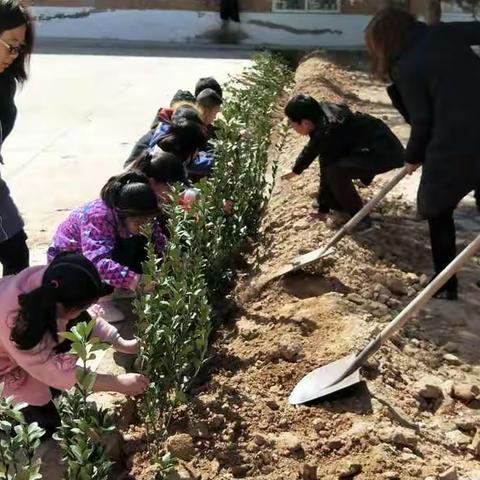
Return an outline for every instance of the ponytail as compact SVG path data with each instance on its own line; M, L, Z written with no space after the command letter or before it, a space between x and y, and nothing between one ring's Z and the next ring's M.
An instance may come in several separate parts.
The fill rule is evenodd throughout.
M181 158L171 153L161 150L157 150L153 155L149 153L142 154L133 164L131 168L144 174L151 179L158 183L174 184L175 183L186 183L188 178L187 172Z
M129 170L137 171L143 174L149 178L152 178L152 157L151 153L147 150L137 157L131 165Z
M122 191L126 185L137 183L148 185L148 178L143 174L139 172L129 170L129 171L116 176L111 177L103 187L100 195L102 200L109 208L113 209L118 208L119 204L121 201L121 195Z
M19 295L18 300L20 308L15 325L11 332L11 340L17 345L20 350L30 350L40 343L45 334L49 334L58 343L57 326L57 302L55 288L53 284L48 285L43 285L31 292Z
M102 296L111 292L111 287L102 283L100 276L94 265L87 259L81 255L70 253L62 253L55 258L45 271L42 280L42 285L28 293L20 294L18 298L19 310L10 337L20 350L30 350L39 344L48 333L54 341L58 342L57 319L57 305L61 304L66 310L85 310Z

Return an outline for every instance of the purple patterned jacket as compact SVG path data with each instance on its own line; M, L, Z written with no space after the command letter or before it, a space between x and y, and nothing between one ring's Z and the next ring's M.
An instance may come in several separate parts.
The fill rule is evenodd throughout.
M83 254L87 258L95 264L104 282L116 288L129 289L134 290L138 284L140 275L128 268L112 260L111 255L118 237L127 238L133 236L122 225L114 211L106 206L101 199L97 199L73 211L59 227L56 232L48 251L48 259L49 263L57 254L65 251ZM166 238L156 220L153 227L153 241L156 253L161 255L166 243Z

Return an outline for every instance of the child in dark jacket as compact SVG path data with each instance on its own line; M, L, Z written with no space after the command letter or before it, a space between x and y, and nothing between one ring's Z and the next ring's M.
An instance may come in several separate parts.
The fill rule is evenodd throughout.
M347 106L320 102L309 96L301 94L290 99L285 109L285 113L293 129L298 133L311 138L298 157L291 172L282 177L285 181L301 174L318 156L320 164L320 185L318 195L318 211L312 215L323 220L332 209L353 216L364 206L352 180L358 179L366 186L370 185L376 175L404 166L404 147L384 122L366 114L351 111ZM370 227L372 221L367 217L357 228L362 230Z

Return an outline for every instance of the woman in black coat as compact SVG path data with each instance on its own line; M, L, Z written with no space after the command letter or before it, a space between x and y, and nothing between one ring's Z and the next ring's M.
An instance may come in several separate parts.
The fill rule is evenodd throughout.
M296 160L291 173L282 176L283 180L287 180L301 174L318 157L320 164L320 183L318 197L318 212L312 215L323 220L332 209L354 216L364 205L353 183L353 179L358 179L365 185L369 185L377 174L386 172L404 165L404 147L384 122L367 114L351 111L347 106L318 101L310 96L301 94L293 97L286 106L285 113L293 129L299 134L309 136L309 141ZM367 216L356 230L364 230L372 224Z
M456 256L456 239L453 213L460 200L480 185L480 132L478 126L478 118L480 111L480 59L472 49L472 45L480 45L480 22L446 23L429 26L417 21L414 16L405 11L394 9L385 9L375 16L367 28L366 39L368 49L372 57L374 70L377 76L392 83L389 90L393 103L412 126L406 153L406 161L411 173L421 165L423 169L418 195L418 211L429 223L433 260L436 274L440 273ZM457 280L454 276L445 286L439 297L453 300L457 299Z
M23 7L19 0L0 0L0 147L14 127L17 111L14 101L14 96L18 85L23 83L27 78L26 69L33 46L33 33L32 20L27 9ZM0 262L3 267L4 276L18 273L29 265L29 253L26 241L27 237L24 230L24 224L17 208L10 195L9 189L5 181L0 177ZM1 156L0 163L4 163Z

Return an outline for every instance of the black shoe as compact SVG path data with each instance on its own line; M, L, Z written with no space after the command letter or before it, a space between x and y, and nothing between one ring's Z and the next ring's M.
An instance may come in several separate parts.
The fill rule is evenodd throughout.
M355 233L364 233L372 229L373 227L372 222L370 217L366 217L355 227L351 230Z
M458 293L457 291L449 290L441 290L434 295L434 298L443 300L452 301L457 301L459 297L458 298Z

